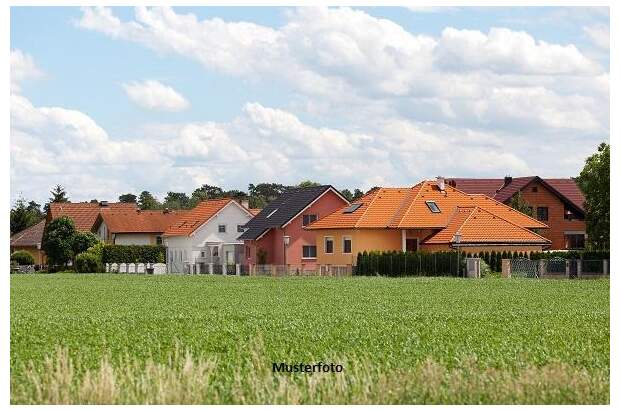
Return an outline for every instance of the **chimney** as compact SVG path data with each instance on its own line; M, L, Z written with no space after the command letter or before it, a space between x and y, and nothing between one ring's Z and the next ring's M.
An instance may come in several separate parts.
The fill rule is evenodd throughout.
M445 181L444 177L440 176L437 176L436 178L437 184L441 192L445 190Z
M100 201L99 203L100 207L108 207L109 203L108 205L108 201Z
M167 208L164 208L163 213L166 214L170 212L169 208L165 207Z
M504 179L504 186L506 186L510 184L511 183L513 178L510 176L505 176Z
M240 202L241 205L246 208L249 209L249 199L243 198Z

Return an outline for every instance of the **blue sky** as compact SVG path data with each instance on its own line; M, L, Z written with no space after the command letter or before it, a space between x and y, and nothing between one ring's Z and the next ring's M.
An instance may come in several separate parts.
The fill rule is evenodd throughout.
M415 10L394 7L309 9L244 7L176 7L168 10L121 8L102 9L15 7L11 9L12 90L11 195L44 201L52 184L63 183L72 200L114 199L122 193L146 189L161 196L168 191L191 191L205 182L245 190L248 183L267 181L291 183L310 178L342 188L411 185L437 174L499 177L507 175L575 176L585 158L600 142L609 139L609 16L606 8L454 8Z

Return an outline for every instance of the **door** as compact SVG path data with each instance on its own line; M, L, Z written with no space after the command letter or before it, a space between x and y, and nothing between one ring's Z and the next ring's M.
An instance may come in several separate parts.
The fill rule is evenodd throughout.
M409 252L414 252L418 250L418 239L416 238L407 238L406 241L406 251Z
M226 259L226 264L230 265L235 263L234 251L228 251L228 249L225 253Z

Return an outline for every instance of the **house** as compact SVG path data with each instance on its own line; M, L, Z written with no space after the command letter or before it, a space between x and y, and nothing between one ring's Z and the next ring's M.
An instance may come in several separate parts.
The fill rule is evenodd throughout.
M581 249L585 248L586 231L584 203L585 198L575 180L571 178L542 178L537 176L519 177L512 177L508 176L502 179L446 178L448 184L464 192L484 194L508 205L517 192L521 193L523 199L531 206L534 217L548 225L546 229L540 231L541 235L551 240L551 249Z
M163 244L162 236L165 231L176 222L183 215L190 211L184 210L151 210L129 209L110 209L105 212L100 212L92 228L92 232L96 233L99 238L107 243L121 245L150 245Z
M472 253L484 251L539 251L549 246L551 242L534 231L547 228L544 223L519 212L493 199L481 194L467 194L446 184L441 177L436 181L424 181L412 187L375 189L348 206L343 207L309 225L306 230L316 232L317 264L324 266L336 266L355 265L357 254L364 251L446 251L456 249Z
M236 238L244 231L244 227L254 215L245 207L234 200L229 198L222 199L202 201L195 208L180 215L173 225L167 228L162 235L164 244L167 248L167 262L168 272L203 273L213 273L214 266L241 264L243 256L243 242Z
M42 265L46 264L46 258L45 253L41 248L42 238L46 222L44 218L38 223L12 235L10 239L10 253L21 250L28 252L33 256L35 265Z
M331 185L322 185L311 187L297 188L287 191L271 202L246 225L246 231L237 238L245 243L245 251L244 264L251 265L293 265L311 269L316 268L316 235L314 231L305 230L304 227L316 220L350 203Z
M101 212L106 212L110 210L136 210L138 206L134 203L113 203L105 201L98 202L86 202L74 203L68 202L64 203L56 202L49 203L49 209L46 218L47 223L51 222L52 220L62 216L68 216L74 221L75 229L82 232L91 232L97 218Z

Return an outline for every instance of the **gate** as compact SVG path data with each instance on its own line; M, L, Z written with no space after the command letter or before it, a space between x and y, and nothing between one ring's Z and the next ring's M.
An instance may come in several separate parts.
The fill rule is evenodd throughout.
M578 260L576 259L570 259L569 262L569 278L577 278L578 276Z
M511 259L511 276L514 277L535 278L539 278L539 267L538 261L526 259L526 258Z

